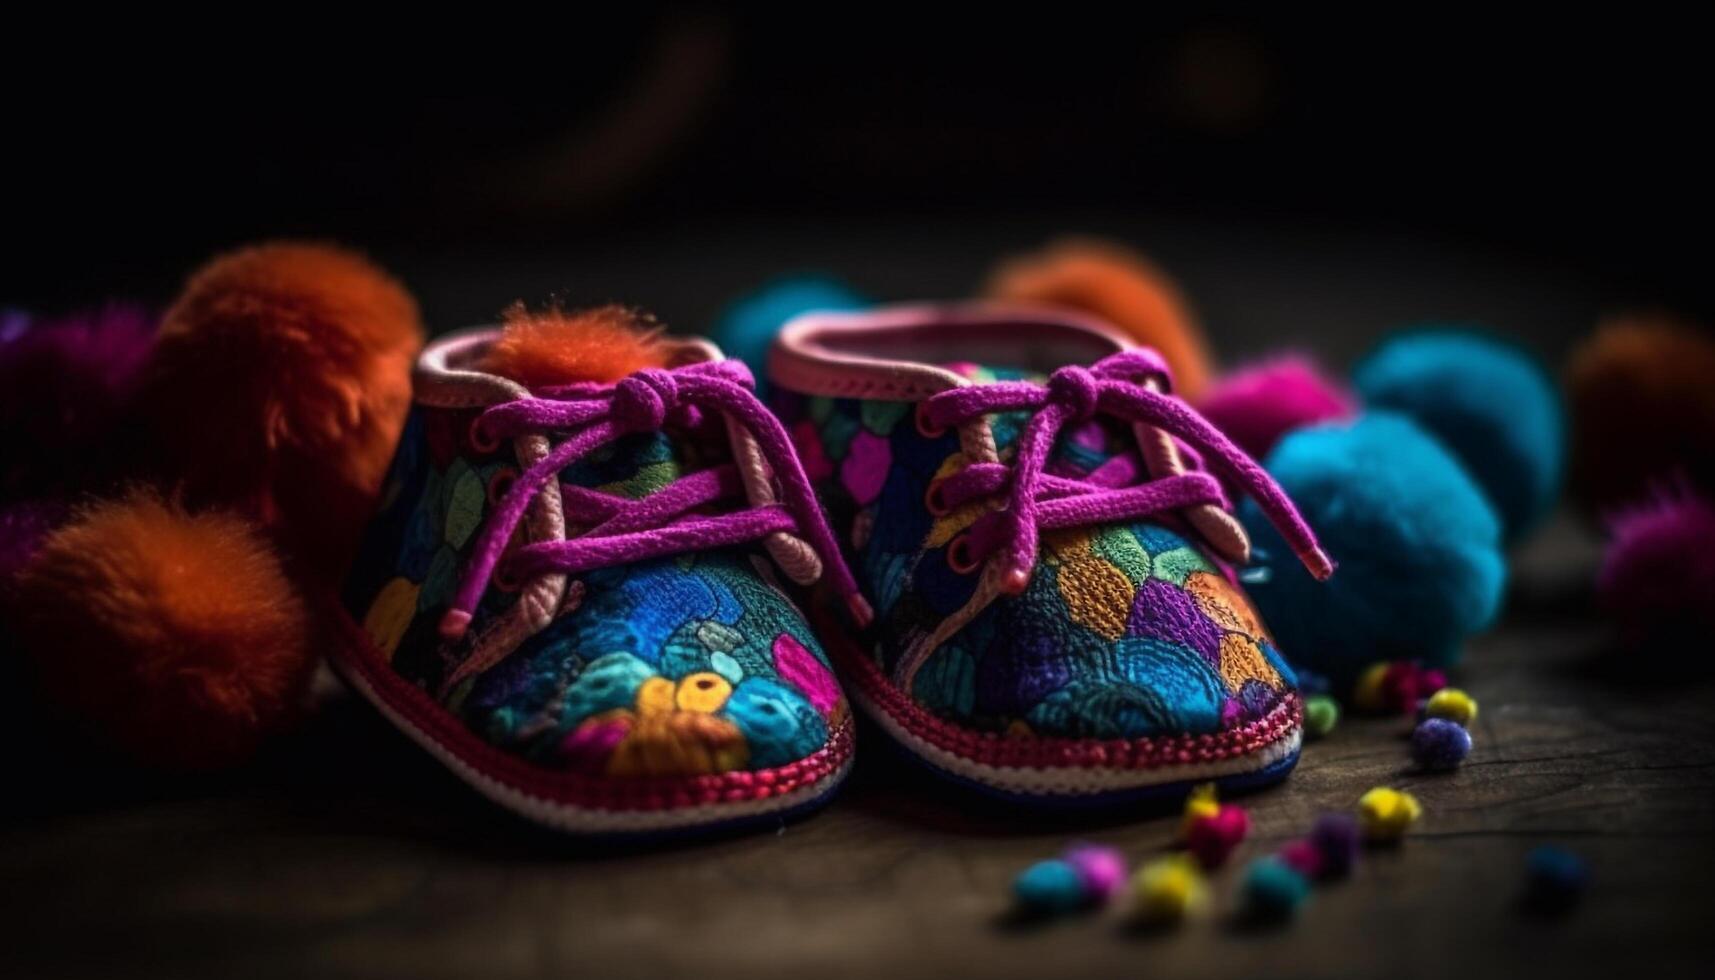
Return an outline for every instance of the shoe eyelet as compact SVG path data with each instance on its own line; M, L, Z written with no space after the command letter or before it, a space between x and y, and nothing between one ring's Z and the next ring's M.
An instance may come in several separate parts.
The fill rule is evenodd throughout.
M944 517L951 513L952 509L946 502L942 490L942 481L935 480L930 482L925 492L924 499L926 508L933 516Z
M519 475L516 469L509 467L505 467L495 472L486 488L486 498L490 507L497 506L510 490Z
M975 557L971 555L968 533L960 533L949 542L947 552L947 560L950 568L955 572L961 575L966 575L976 571L979 563Z
M915 426L920 435L932 439L936 439L946 434L947 429L943 427L938 427L931 424L927 416L927 401L917 403L913 414Z
M500 447L500 441L491 435L482 423L483 418L480 414L472 419L467 435L469 443L472 449L481 454L489 454L498 451Z

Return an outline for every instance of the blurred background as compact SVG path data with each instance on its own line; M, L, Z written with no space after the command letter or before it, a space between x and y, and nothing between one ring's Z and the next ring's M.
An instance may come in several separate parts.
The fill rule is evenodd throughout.
M1066 230L1113 235L1149 251L1183 281L1226 357L1299 338L1346 358L1383 326L1424 318L1484 319L1529 336L1552 356L1607 308L1660 305L1705 318L1715 306L1709 275L1708 11L1654 17L1630 7L1590 15L1314 14L1280 7L1208 17L1177 5L1123 14L850 17L642 5L630 11L489 26L424 22L353 28L306 13L270 18L215 36L201 23L164 42L121 22L73 40L14 34L3 75L6 143L0 197L9 254L0 270L0 303L51 312L113 294L164 304L188 270L214 251L256 237L303 234L361 246L407 280L437 331L486 319L513 299L621 300L653 308L680 330L700 329L724 302L777 272L820 269L883 299L957 295L974 288L993 259Z

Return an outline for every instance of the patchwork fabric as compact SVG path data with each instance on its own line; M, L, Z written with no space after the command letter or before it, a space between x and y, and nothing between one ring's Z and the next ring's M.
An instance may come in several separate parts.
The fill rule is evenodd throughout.
M909 682L912 699L942 719L972 730L1095 739L1122 739L1228 731L1261 718L1279 705L1297 682L1243 593L1187 532L1167 519L1043 533L1039 562L1025 593L999 597L929 654ZM973 599L980 573L958 571L950 559L949 544L999 501L982 500L938 516L927 499L932 481L954 475L966 462L955 433L927 434L916 424L911 403L779 394L775 400L877 614L875 658L884 674L894 677L903 657ZM1118 452L1131 452L1129 432L1100 420L1070 429L1055 448L1048 471L1066 477L1084 477ZM1009 461L1025 415L1012 413L990 416L1002 462ZM979 382L1021 376L972 365L953 368Z
M496 576L474 613L471 628L460 642L443 641L437 626L489 509L518 471L510 446L486 453L468 441L476 411L417 406L410 418L343 600L395 672L430 695L486 742L545 768L590 775L665 776L768 769L788 764L819 751L845 720L847 708L821 647L792 602L774 583L768 558L747 548L726 548L605 568L576 577L561 615L486 670L461 670L477 636L517 601L518 584ZM561 481L636 499L649 495L700 464L682 439L651 433L625 437L561 472Z

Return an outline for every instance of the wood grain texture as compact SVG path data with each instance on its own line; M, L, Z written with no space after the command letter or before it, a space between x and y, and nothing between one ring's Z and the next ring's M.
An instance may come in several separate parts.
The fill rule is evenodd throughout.
M1348 720L1327 740L1311 744L1288 784L1244 799L1255 825L1240 862L1301 833L1320 810L1349 806L1370 785L1405 786L1421 798L1427 814L1401 849L1367 854L1353 880L1320 888L1292 927L1251 930L1230 916L1237 866L1215 876L1215 915L1168 934L1137 935L1099 914L1023 928L1007 916L1009 879L1021 868L1079 838L1120 845L1135 861L1168 848L1175 817L1158 811L1043 820L942 787L866 732L856 776L829 810L774 832L641 851L568 841L523 825L484 804L353 699L337 697L297 736L249 771L223 780L170 783L93 767L83 756L25 751L0 840L5 910L0 975L487 976L919 976L1289 976L1446 975L1590 975L1650 963L1678 976L1707 961L1714 923L1705 895L1715 864L1715 691L1706 680L1661 676L1646 684L1604 653L1602 632L1551 576L1588 559L1588 544L1562 524L1520 561L1522 581L1505 624L1473 643L1457 679L1482 701L1474 754L1457 773L1429 776L1409 770L1402 720ZM1548 841L1588 857L1595 879L1585 905L1562 919L1529 915L1518 906L1525 853Z

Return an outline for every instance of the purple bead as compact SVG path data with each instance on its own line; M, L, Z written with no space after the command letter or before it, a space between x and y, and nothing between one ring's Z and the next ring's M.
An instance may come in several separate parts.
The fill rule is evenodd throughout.
M1423 770L1442 771L1454 769L1465 759L1472 747L1472 741L1468 732L1455 722L1439 718L1429 718L1418 725L1411 738L1411 753L1414 760Z
M1341 878L1349 874L1357 859L1361 844L1361 834L1358 822L1352 814L1344 812L1329 812L1319 816L1313 826L1309 839L1323 857L1322 874L1330 878Z
M1083 844L1070 847L1063 858L1077 873L1086 894L1093 903L1105 903L1118 893L1125 883L1127 875L1126 863L1123 856L1117 849L1098 845Z

